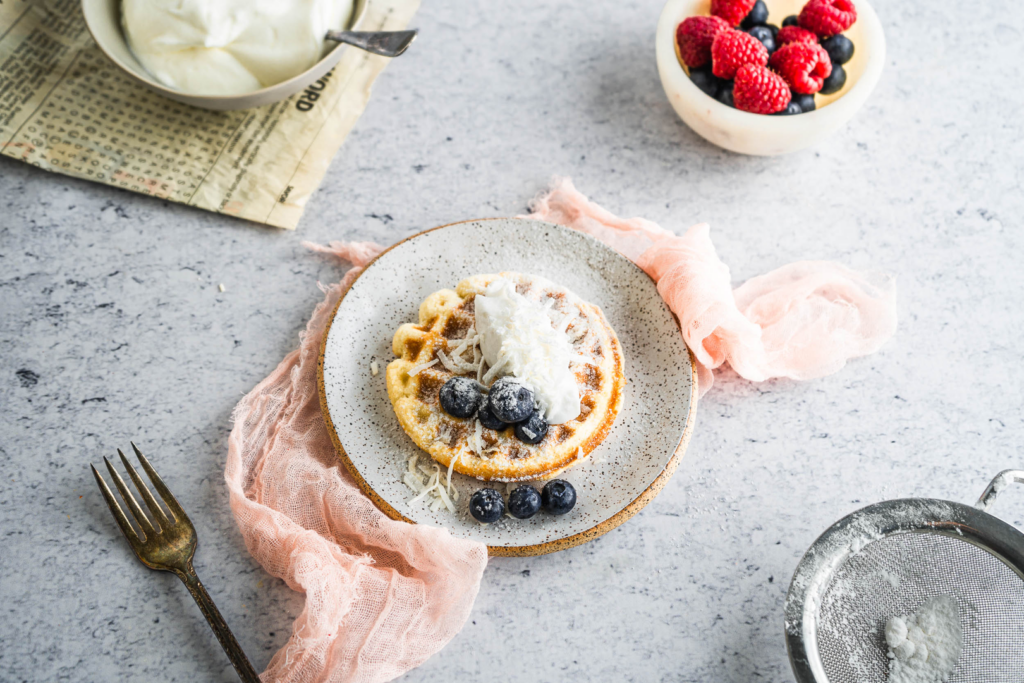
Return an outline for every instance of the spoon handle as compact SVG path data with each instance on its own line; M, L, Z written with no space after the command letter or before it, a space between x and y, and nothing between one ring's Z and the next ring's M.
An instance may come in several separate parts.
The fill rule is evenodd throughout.
M373 54L389 57L395 57L402 54L409 46L417 36L418 30L366 32L329 30L326 35L327 39L343 43L357 47Z

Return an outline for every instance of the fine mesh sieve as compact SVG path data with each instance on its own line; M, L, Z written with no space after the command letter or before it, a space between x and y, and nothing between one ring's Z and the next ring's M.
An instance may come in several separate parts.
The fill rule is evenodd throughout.
M993 480L975 506L930 499L893 500L866 507L840 520L819 537L798 564L785 604L786 643L798 683L885 683L888 676L888 655L883 630L887 618L914 613L928 597L950 595L958 604L963 632L963 649L949 683L1021 683L1024 679L1024 533L984 511L1009 482L1024 483L1024 470L1006 470Z

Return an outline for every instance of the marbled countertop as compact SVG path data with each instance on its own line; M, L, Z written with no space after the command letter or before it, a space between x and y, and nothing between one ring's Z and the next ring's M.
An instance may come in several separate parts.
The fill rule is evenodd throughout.
M1024 15L1010 2L876 2L889 39L889 62L876 92L854 122L819 147L784 158L745 158L708 146L677 119L662 93L652 55L658 0L579 3L435 0L420 9L420 40L379 79L370 105L334 162L296 234L275 230L0 161L0 681L237 681L191 598L172 575L151 573L134 560L99 496L86 465L135 439L152 456L199 528L197 569L258 669L284 642L303 599L263 571L247 554L229 511L222 476L232 406L285 356L321 295L315 283L339 279L344 267L301 247L300 240L371 239L388 243L422 229L462 219L518 214L554 174L572 176L580 189L617 214L645 216L677 231L704 220L736 283L792 260L828 258L898 274L900 322L896 337L879 352L819 381L748 384L727 370L699 406L696 432L678 472L660 496L633 520L592 544L546 557L491 560L469 624L444 650L402 680L600 681L792 681L783 638L781 609L791 573L806 547L834 520L870 502L907 495L973 501L996 471L1021 464L1024 256L1024 83L1019 74ZM1005 494L996 511L1009 521L1024 524L1024 492Z

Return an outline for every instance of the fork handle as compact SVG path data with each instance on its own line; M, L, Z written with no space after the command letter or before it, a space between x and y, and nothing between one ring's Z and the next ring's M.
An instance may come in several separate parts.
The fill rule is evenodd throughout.
M205 617L235 669L241 680L245 683L261 683L259 676L236 640L222 616L204 587L190 563L186 571L181 573L175 572L184 583Z

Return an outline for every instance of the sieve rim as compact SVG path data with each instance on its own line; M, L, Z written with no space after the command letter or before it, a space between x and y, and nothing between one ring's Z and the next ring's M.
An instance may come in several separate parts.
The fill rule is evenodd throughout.
M907 533L924 533L950 536L970 543L995 556L1024 579L1024 533L995 516L971 506L945 500L911 498L886 501L862 508L838 520L816 539L798 563L785 602L785 640L793 672L798 683L828 683L818 649L816 626L821 599L832 575L848 559L872 542L895 535Z

